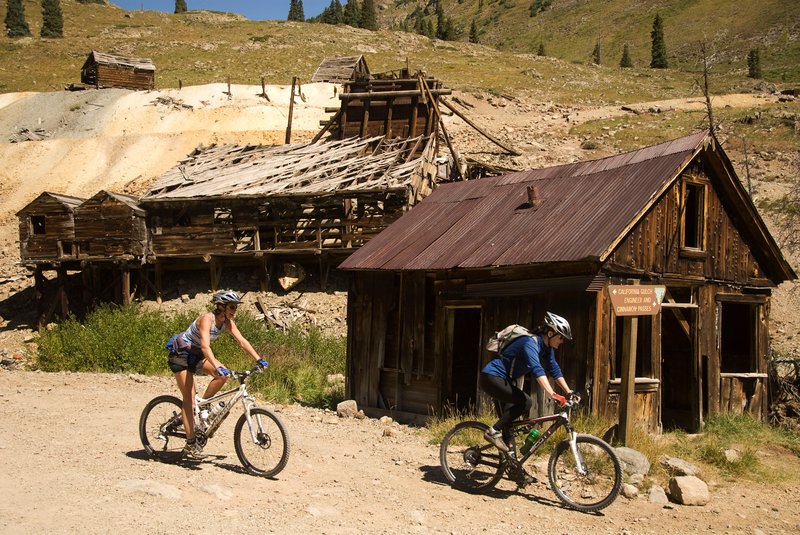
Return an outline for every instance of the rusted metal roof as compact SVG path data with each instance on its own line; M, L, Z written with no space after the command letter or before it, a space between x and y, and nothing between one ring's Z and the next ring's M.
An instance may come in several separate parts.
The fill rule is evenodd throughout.
M199 149L187 159L160 177L141 200L148 201L229 197L259 197L277 195L307 195L402 188L408 187L415 172L419 172L420 156L430 140L426 137L391 140L379 137L287 145L216 146L206 149Z
M92 50L88 57L83 67L85 68L93 63L103 65L155 72L156 68L152 60L145 58L131 58L113 55Z
M341 264L342 269L423 270L440 270L458 268L478 268L601 259L624 235L625 230L655 202L657 198L711 138L705 131L639 150L593 161L575 163L440 186L429 196ZM528 186L534 186L542 203L535 206L529 205Z

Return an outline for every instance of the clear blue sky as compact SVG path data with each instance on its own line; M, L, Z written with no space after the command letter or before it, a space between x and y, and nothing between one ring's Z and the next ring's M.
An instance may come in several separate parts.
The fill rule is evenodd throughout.
M231 12L240 14L251 20L286 20L289 10L290 0L185 0L189 10L207 10ZM110 0L110 3L127 10L156 10L174 14L175 0ZM303 0L304 14L306 18L318 15L330 4L330 0ZM342 5L347 1L341 0Z

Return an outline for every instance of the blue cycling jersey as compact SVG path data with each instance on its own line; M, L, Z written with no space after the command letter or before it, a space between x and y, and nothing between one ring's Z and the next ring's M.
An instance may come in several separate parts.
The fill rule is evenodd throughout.
M513 341L501 352L501 356L492 360L483 368L482 372L497 377L515 379L530 373L535 379L545 375L557 379L564 376L555 358L555 352L553 348L546 347L538 334L531 336L522 336ZM513 370L509 369L513 361Z

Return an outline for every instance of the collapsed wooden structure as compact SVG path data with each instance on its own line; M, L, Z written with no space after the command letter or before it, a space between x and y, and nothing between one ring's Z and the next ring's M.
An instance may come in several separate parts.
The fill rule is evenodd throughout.
M724 411L765 416L768 393L767 362L770 290L782 281L796 278L741 185L727 156L712 135L703 132L614 157L440 186L423 201L340 265L353 274L348 300L347 394L370 414L388 414L407 420L423 420L432 413L492 407L477 387L479 371L490 357L483 346L492 333L513 322L535 328L548 310L569 318L575 341L563 345L557 356L570 386L587 394L593 411L616 419L620 397L623 346L636 342L635 414L639 424L651 430L667 428L701 429L705 416ZM667 295L659 315L639 318L637 333L626 332L622 318L614 315L607 289L610 284L666 285ZM552 409L537 387L532 413Z
M113 55L92 50L81 68L81 83L96 88L122 88L140 90L152 90L155 86L155 66L152 60L144 58L131 58Z
M355 56L325 58L312 76L311 82L327 82L341 84L353 81L369 80L370 76L370 72L365 59L363 55Z

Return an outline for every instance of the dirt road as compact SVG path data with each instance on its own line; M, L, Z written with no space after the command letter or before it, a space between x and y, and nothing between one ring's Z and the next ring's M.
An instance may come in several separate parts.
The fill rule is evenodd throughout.
M165 464L146 460L136 431L142 406L157 394L175 391L171 379L118 375L9 371L0 369L0 475L0 533L173 533L177 532L314 533L545 533L798 533L800 524L796 508L800 486L769 488L756 484L712 483L712 502L704 507L650 504L643 498L631 500L620 498L600 515L583 514L563 508L541 483L522 493L506 482L488 496L468 495L444 485L439 472L437 446L428 445L415 429L371 419L340 419L333 413L297 406L277 407L289 429L293 449L287 468L273 481L242 473L231 441L232 417L206 448L211 460L194 466Z

